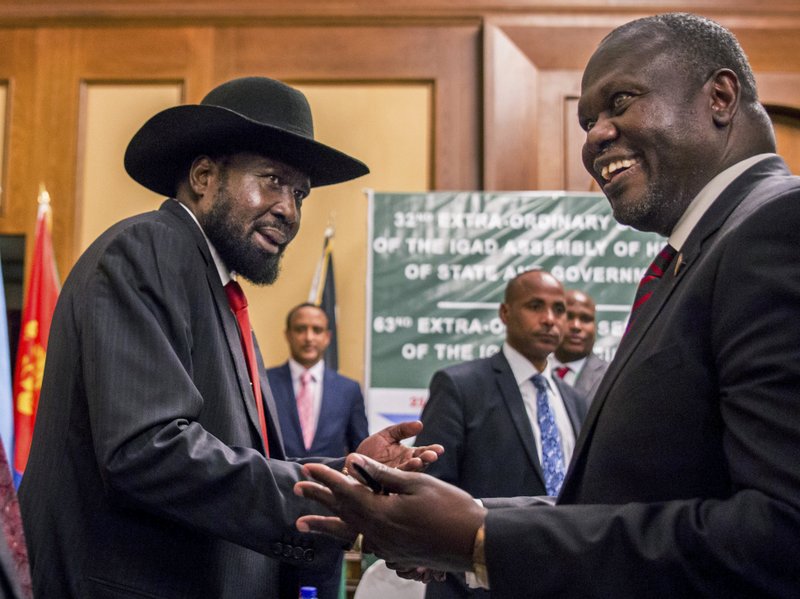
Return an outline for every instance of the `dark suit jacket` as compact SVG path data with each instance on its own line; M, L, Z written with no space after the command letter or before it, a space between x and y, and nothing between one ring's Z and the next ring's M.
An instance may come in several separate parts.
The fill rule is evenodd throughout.
M579 374L575 382L574 387L579 393L587 398L589 402L593 399L602 378L608 367L609 363L596 356L594 353L590 353L586 358L584 365Z
M160 210L122 221L105 233L83 254L65 282L54 314L33 445L19 494L37 597L111 598L115 597L210 598L278 597L278 558L290 562L330 562L339 551L322 552L327 540L297 533L293 521L314 506L292 495L292 486L301 476L298 463L285 462L274 402L262 375L262 390L267 414L270 460L264 458L255 405L235 321L204 237L187 212L174 200L167 200Z
M557 507L491 509L486 522L486 551L490 581L496 596L618 597L798 597L800 587L800 341L800 179L791 177L782 160L774 156L751 167L721 194L693 230L682 249L682 267L673 263L625 336L588 413Z
M491 357L459 364L436 372L430 384L430 394L421 417L425 427L416 442L417 446L440 442L445 448L444 454L426 469L427 473L460 487L476 497L496 496L505 497L546 494L541 466L530 421L517 383L505 356L500 352ZM481 591L467 591L464 581L450 574L444 583L429 583L426 595L427 599L448 597L489 596ZM560 380L555 380L576 434L586 414L586 401L571 387Z
M323 456L334 457L342 457L355 450L364 438L368 437L368 425L363 396L359 384L355 381L326 368L324 372L322 384L322 400L318 422L311 448L306 451L302 435L289 364L287 363L267 370L267 376L276 404L286 455L293 457Z

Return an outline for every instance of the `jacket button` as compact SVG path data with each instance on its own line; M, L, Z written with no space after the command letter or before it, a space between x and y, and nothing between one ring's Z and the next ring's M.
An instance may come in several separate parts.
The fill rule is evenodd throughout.
M312 549L306 549L303 554L303 559L307 562L312 562L314 559L314 550Z
M293 553L293 549L291 545L286 544L283 548L283 557L287 558L291 557Z
M278 542L277 542L273 544L271 548L272 554L276 556L280 556L283 548L282 543Z

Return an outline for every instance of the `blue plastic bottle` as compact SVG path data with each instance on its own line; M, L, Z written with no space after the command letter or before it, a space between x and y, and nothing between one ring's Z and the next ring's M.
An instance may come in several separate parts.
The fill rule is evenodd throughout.
M300 588L300 594L299 599L317 599L317 591L316 587L305 586Z

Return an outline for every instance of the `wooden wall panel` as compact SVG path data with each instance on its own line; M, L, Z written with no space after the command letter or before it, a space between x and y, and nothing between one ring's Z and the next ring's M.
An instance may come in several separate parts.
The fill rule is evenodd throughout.
M588 182L578 159L584 136L573 120L582 69L600 39L615 26L639 16L672 10L697 10L732 28L739 36L755 68L763 100L789 117L780 123L781 143L794 148L800 135L794 110L800 110L800 3L796 0L539 0L234 0L222 3L215 0L0 0L0 80L9 81L5 185L0 201L0 233L26 234L31 248L39 182L46 183L53 199L55 249L61 274L66 275L79 251L77 228L82 211L85 90L89 84L164 83L182 85L184 102L198 102L213 85L236 75L265 74L301 85L359 86L418 85L430 90L429 187L433 189L586 189Z
M34 182L35 172L31 170L30 157L35 128L35 108L31 100L35 94L35 36L33 30L0 30L0 78L7 84L5 120L5 141L3 187L0 197L0 233L9 234L19 233L18 223L23 222L30 217L35 218L37 208L36 199L38 184Z
M111 0L0 0L0 14L9 21L22 22L59 19L64 20L154 18L190 19L207 18L239 19L266 18L336 18L439 17L509 13L553 12L566 15L609 11L630 13L635 12L701 11L734 12L750 15L779 14L800 14L800 8L795 0L651 0L380 0L239 0Z
M600 40L615 27L639 15L591 15L581 19L547 15L495 18L487 21L484 52L486 68L484 88L492 91L485 96L484 121L485 157L485 188L493 190L537 189L564 189L582 191L592 188L590 179L576 172L577 160L583 141L583 132L570 121L575 121L574 105L580 94L580 81L583 68ZM766 16L759 18L709 14L736 33L751 61L759 83L763 103L792 108L800 107L800 20L793 17L778 19ZM504 166L517 162L520 158L536 162L523 168ZM515 56L511 69L503 61L494 59L496 55ZM790 164L794 172L800 172L800 164ZM520 64L520 56L527 60L529 67ZM791 130L784 129L781 134L792 135ZM515 46L516 52L508 48L509 42Z
M218 81L247 74L260 73L293 83L316 82L425 82L433 86L433 139L434 147L431 189L469 189L481 186L479 158L479 84L478 73L480 38L477 26L401 27L347 26L287 27L223 27L218 32L215 75Z

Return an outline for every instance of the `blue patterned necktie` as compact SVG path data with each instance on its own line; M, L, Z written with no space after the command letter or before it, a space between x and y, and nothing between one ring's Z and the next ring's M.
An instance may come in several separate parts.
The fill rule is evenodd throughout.
M564 462L560 436L553 413L550 407L547 382L541 374L536 374L531 379L537 392L537 417L541 435L542 455L542 468L544 476L546 491L549 496L557 496L559 492L565 475Z

